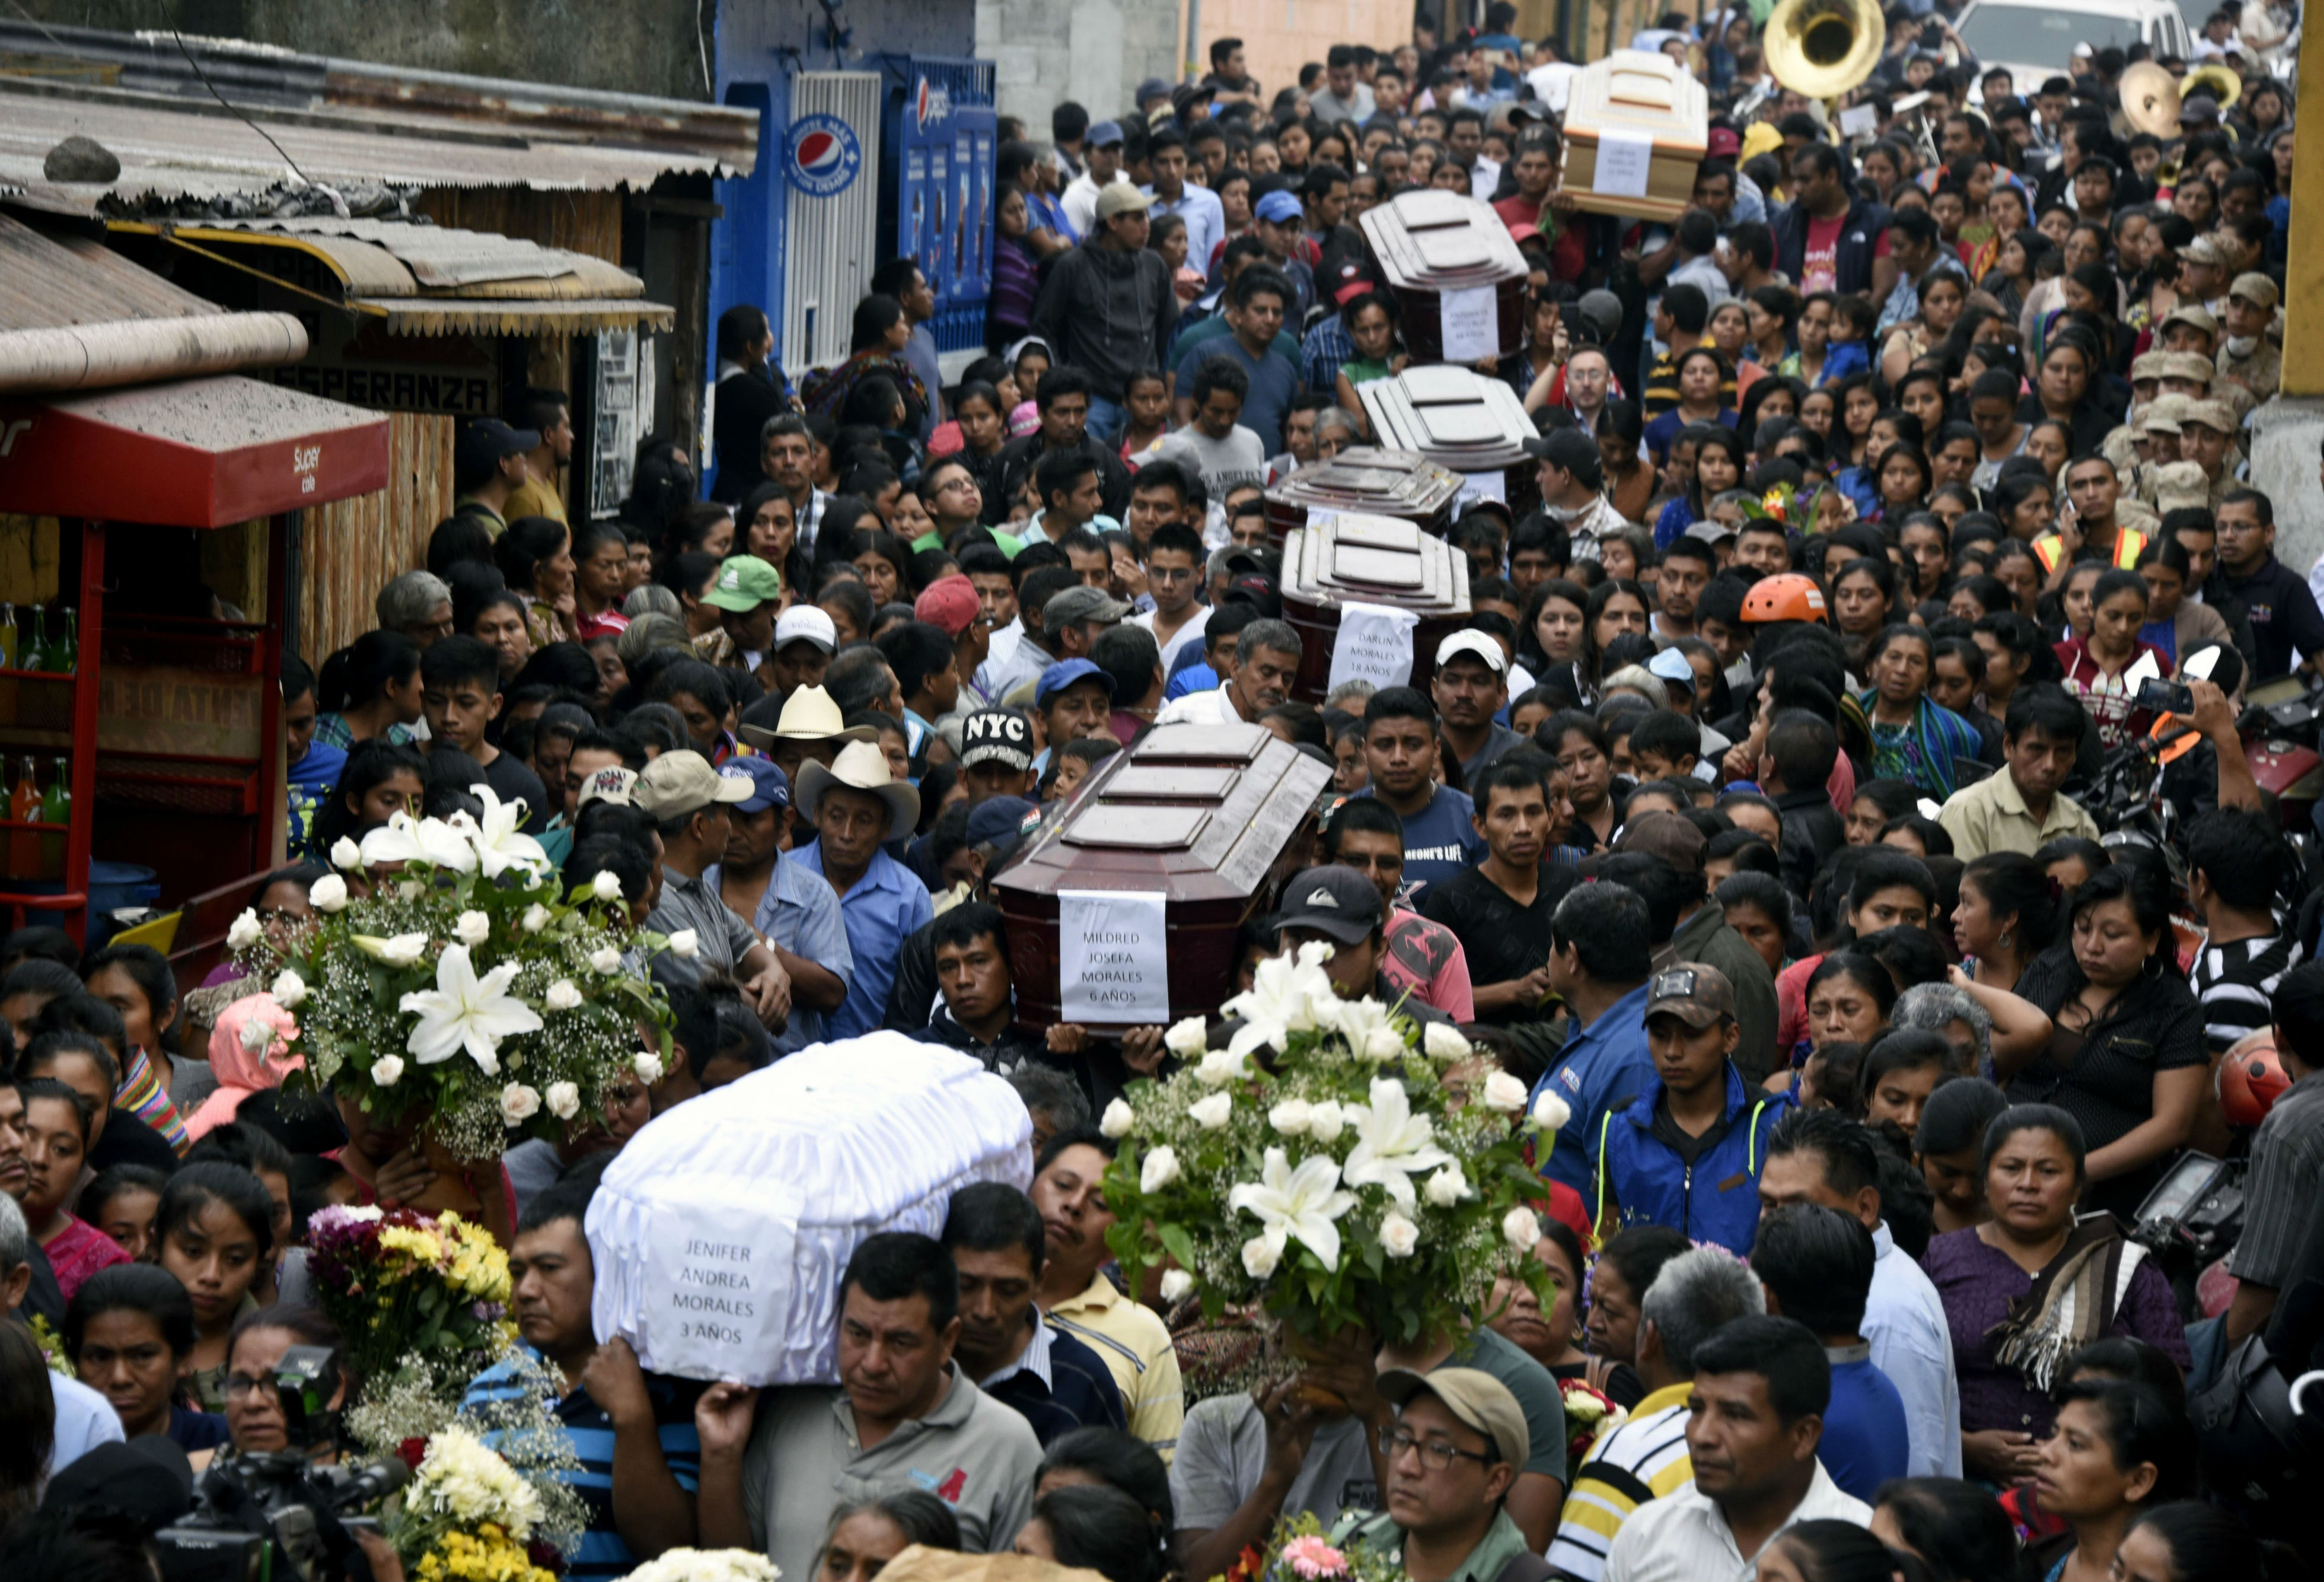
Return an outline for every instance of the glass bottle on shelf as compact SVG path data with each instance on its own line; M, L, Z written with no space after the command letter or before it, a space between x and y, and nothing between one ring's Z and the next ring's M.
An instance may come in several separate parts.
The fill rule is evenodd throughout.
M17 669L18 660L19 636L15 610L12 602L0 601L0 669Z
M29 624L22 635L17 658L17 668L28 671L44 670L47 643L45 634L45 607L41 602L34 602L30 607Z
M70 763L69 758L59 757L53 760L53 778L41 802L38 818L42 824L55 827L56 832L42 836L44 873L62 874L66 842L65 830L71 819Z
M47 669L70 675L78 670L77 611L68 607L59 612L62 628L50 646Z
M36 780L35 760L29 754L21 760L21 769L9 798L9 819L18 824L37 823L42 797ZM42 837L35 831L20 828L11 830L8 844L8 869L11 876L21 879L40 878L42 854Z

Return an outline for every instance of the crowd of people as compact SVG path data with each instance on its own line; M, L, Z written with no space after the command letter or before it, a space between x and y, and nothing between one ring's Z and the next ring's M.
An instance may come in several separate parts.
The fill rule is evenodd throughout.
M2306 807L2260 784L2240 725L2253 687L2324 666L2319 581L2276 559L2275 504L2248 476L2245 423L2279 380L2294 106L2282 14L2227 0L2194 46L2241 88L2185 97L2175 137L2127 124L2116 85L2150 46L2081 46L2037 81L1976 60L1946 4L1890 6L1880 64L1843 110L1778 83L1750 15L1667 16L1633 40L1701 75L1713 106L1689 207L1668 225L1615 218L1563 184L1570 60L1493 0L1473 29L1386 50L1344 44L1270 92L1222 39L1199 82L1148 82L1109 120L1061 102L1043 143L1004 125L986 356L945 377L928 280L908 258L878 270L841 365L789 377L757 307L719 319L712 455L650 440L615 518L567 521L570 402L532 388L457 439L457 509L376 598L377 626L313 667L284 659L291 865L255 886L260 958L309 925L334 847L391 823L515 803L567 885L613 882L632 928L699 941L654 962L676 1024L670 1064L484 1169L252 1058L249 952L183 989L159 952L22 929L0 944L0 1570L13 1577L151 1576L138 1539L183 1508L206 1464L287 1446L276 1366L290 1346L342 1345L313 1299L304 1228L329 1203L458 1212L506 1246L521 1346L549 1370L591 1523L567 1575L613 1578L677 1548L757 1550L795 1581L866 1582L906 1547L1023 1552L1130 1582L1241 1577L1288 1518L1419 1582L1620 1582L1757 1575L1770 1582L2282 1582L2319 1548L2200 1463L2192 1402L2252 1358L2305 1367L2324 1273L2324 976ZM994 880L1028 838L1149 730L1260 726L1332 777L1240 938L1239 988L1281 950L1325 939L1335 984L1466 1032L1484 1062L1568 1112L1543 1161L1536 1244L1555 1300L1508 1278L1440 1345L1347 1334L1239 1382L1220 1358L1278 1353L1264 1325L1122 1285L1107 1244L1108 1103L1181 1062L1156 1026L1121 1033L1024 1018ZM809 1046L887 1029L966 1053L1015 1087L1033 1123L1032 1183L959 1191L936 1235L872 1235L838 1278L836 1385L763 1390L655 1375L594 1327L589 1201L604 1168L652 1119ZM1477 365L1522 398L1536 507L1473 498L1449 526L1470 607L1400 684L1306 691L1268 489L1374 437L1360 389L1413 363L1360 217L1415 187L1489 204L1528 264L1521 346ZM2148 1198L2190 1157L2242 1170L2242 1233L2219 1267L2136 1226Z

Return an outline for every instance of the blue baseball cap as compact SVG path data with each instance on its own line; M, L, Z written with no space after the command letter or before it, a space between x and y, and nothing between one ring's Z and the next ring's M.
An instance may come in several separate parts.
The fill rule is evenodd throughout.
M1122 127L1116 121L1107 121L1090 125L1085 139L1086 145L1098 148L1124 143L1126 140Z
M1037 684L1035 698L1037 708L1045 706L1049 698L1083 680L1093 680L1101 685L1110 701L1115 697L1115 685L1111 676L1089 659L1076 658L1060 661L1047 668L1041 674Z
M723 777L752 782L751 795L732 805L736 812L753 814L773 808L788 810L792 802L791 788L786 773L769 758L762 756L736 756L724 764L719 772Z
M1268 193L1259 200L1255 211L1258 217L1279 224L1299 219L1304 217L1304 208L1299 199L1288 190L1279 190Z

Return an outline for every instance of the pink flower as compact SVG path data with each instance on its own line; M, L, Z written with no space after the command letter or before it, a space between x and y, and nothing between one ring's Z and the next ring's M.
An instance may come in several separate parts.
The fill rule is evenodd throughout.
M1300 1577L1314 1582L1319 1578L1340 1577L1347 1575L1347 1561L1344 1555L1321 1537L1304 1536L1291 1540L1286 1545L1282 1557Z

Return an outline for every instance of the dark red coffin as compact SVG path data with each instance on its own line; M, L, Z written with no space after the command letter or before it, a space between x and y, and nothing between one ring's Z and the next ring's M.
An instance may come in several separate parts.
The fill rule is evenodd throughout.
M1100 766L1059 817L1047 822L992 885L1008 926L1019 1024L1040 1029L1059 1021L1059 890L1164 891L1172 1017L1213 1013L1234 991L1236 932L1250 915L1269 904L1276 887L1312 857L1314 810L1332 776L1328 766L1293 749L1263 726L1239 724L1162 726Z
M1518 518L1534 509L1539 498L1534 458L1524 450L1524 442L1538 432L1519 395L1507 383L1457 365L1408 368L1403 375L1366 383L1357 389L1376 436L1383 446L1418 453L1464 477L1463 498L1455 504L1456 520L1467 499L1481 494L1503 501Z
M1487 204L1457 192L1431 189L1407 191L1364 213L1360 223L1367 243L1397 300L1404 341L1415 363L1475 362L1484 356L1507 356L1519 351L1524 339L1523 301L1529 269L1504 224ZM1489 350L1476 345L1448 347L1444 320L1447 292L1491 292L1490 330L1498 339ZM1455 306L1457 322L1477 322Z
M1292 531L1307 524L1312 514L1323 521L1351 512L1407 520L1440 539L1449 532L1452 505L1465 481L1457 474L1415 451L1352 446L1333 459L1310 465L1289 474L1267 495L1267 513L1270 542L1280 549Z
M1468 561L1443 539L1423 532L1408 521L1353 513L1292 534L1286 545L1281 587L1286 620L1303 638L1301 666L1293 690L1296 698L1320 707L1328 694L1334 643L1343 604L1356 602L1408 610L1417 615L1410 684L1425 689L1430 683L1436 644L1465 624L1471 612Z

